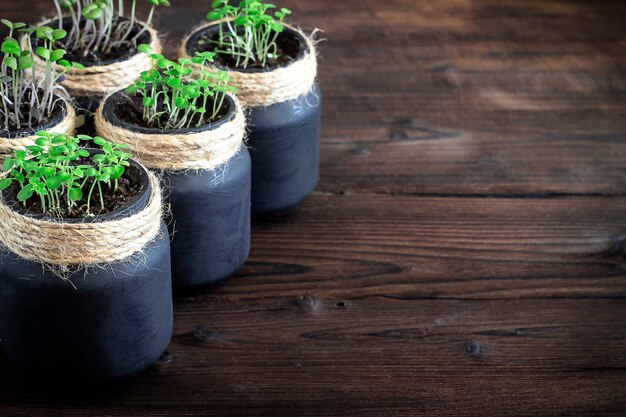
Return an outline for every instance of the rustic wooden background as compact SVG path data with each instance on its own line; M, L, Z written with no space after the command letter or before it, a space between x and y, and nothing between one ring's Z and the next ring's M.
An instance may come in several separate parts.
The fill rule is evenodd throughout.
M253 254L240 275L211 294L178 300L175 307L176 325L172 345L157 366L130 383L84 390L47 383L39 387L0 359L0 416L207 416L212 415L329 416L626 416L626 1L523 0L283 0L303 28L325 28L319 79L325 95L322 178L317 192L293 214L282 219L253 225ZM176 7L161 13L158 25L173 46L179 37L201 19L210 1L172 0ZM52 1L6 1L0 5L0 16L33 22L52 8Z

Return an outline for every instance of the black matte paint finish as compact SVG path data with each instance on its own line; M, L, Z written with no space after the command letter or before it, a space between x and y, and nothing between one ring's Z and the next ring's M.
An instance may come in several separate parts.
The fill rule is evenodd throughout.
M169 228L172 238L171 246L172 258L172 274L174 287L182 293L204 289L214 285L232 276L247 260L250 248L251 164L249 155L243 143L241 149L229 161L213 170L188 170L184 172L162 171L162 182L171 206ZM228 108L227 114L221 119L211 125L177 130L159 130L127 122L120 118L116 109L125 104L120 91L108 98L104 105L103 111L106 119L115 126L145 134L177 134L207 132L233 120L236 114L236 108L233 100L227 97L224 103Z
M0 260L0 338L4 355L20 368L42 376L53 375L55 379L101 382L129 377L138 374L154 363L167 347L171 338L173 323L169 240L166 225L162 222L160 236L146 246L143 253L133 256L130 261L112 263L101 268L93 268L76 272L66 280L61 279L40 264L28 261L10 252L2 252ZM110 214L110 216L131 215L144 208L150 195L146 191L125 209Z
M252 162L252 213L259 217L278 215L290 211L314 191L319 179L322 94L319 88L316 84L310 93L294 100L264 107L249 108L248 125L249 134L248 140ZM195 32L189 38L185 46L187 52L191 57L198 50L197 45L202 37L218 30L218 25L212 25ZM300 59L307 51L306 43L299 33L287 27L283 33L299 41L300 51L296 59ZM274 69L247 68L236 71L256 73ZM218 65L219 69L230 70Z
M295 207L314 191L319 179L321 114L322 96L317 85L310 93L293 101L285 102L266 107L251 108L248 116L249 132L248 142L252 161L252 212L256 215L272 215L284 213Z
M241 150L223 166L214 171L192 171L184 173L165 172L163 176L164 184L169 188L172 218L170 223L172 259L173 284L175 289L198 289L216 284L232 276L247 260L250 250L251 165L249 154L243 145Z

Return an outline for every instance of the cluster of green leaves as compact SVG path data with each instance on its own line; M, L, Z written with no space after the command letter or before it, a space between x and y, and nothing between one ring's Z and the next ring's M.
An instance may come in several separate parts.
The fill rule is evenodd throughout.
M269 59L279 59L279 52L276 41L279 35L284 29L283 20L292 12L285 8L269 13L277 6L258 0L242 0L238 6L229 5L229 0L215 0L212 4L212 11L208 13L207 19L211 20L224 21L220 26L219 39L215 41L208 41L214 44L214 51L235 57L238 67L246 68L252 64L265 67Z
M80 67L79 64L71 63L63 59L66 50L54 48L54 44L66 37L67 33L61 29L53 29L47 26L29 27L23 23L15 23L2 18L2 23L9 28L9 33L2 43L0 49L4 55L0 71L0 121L2 129L6 131L16 130L37 125L45 118L50 116L60 93L65 93L60 84L66 71L71 66ZM34 64L31 39L33 32L41 45L34 49L43 62L43 68L38 67ZM24 50L17 38L25 33L28 45ZM25 105L29 108L28 114L23 114L21 107Z
M101 206L104 207L103 186L116 190L132 155L127 152L125 146L113 144L100 137L92 137L81 135L75 137L39 131L34 145L15 152L13 157L5 159L2 169L6 174L0 181L0 190L6 189L16 182L19 186L18 200L25 204L32 197L38 197L41 203L42 211L47 214L61 213L63 207L72 210L81 202L85 202L85 212L87 216L93 216L91 205L93 193L97 193ZM102 152L93 154L78 145L82 141L92 141L102 148Z
M163 129L181 129L208 124L214 121L220 113L227 93L233 93L238 90L229 84L231 77L227 72L218 70L211 71L204 69L206 63L213 62L215 54L210 52L197 53L195 57L188 59L182 58L177 61L168 60L162 55L153 52L149 45L144 44L139 46L140 51L150 56L154 69L142 72L139 80L125 89L128 94L138 95L142 98L143 110L143 118L147 126ZM194 78L189 77L195 72Z
M147 28L144 28L133 36L131 36L137 20L136 10L137 0L131 0L130 13L127 19L122 19L125 15L125 0L118 0L116 6L113 0L54 0L58 16L58 27L63 28L64 10L71 18L71 28L65 44L66 50L80 52L85 56L90 52L105 54L115 47L125 47L136 46L137 41ZM150 26L156 8L160 6L170 6L169 0L147 0L151 7L146 24Z

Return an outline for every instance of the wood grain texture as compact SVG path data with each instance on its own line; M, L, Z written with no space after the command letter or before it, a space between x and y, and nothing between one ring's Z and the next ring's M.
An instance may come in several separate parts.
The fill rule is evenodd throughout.
M321 182L317 192L292 214L278 220L254 223L252 258L236 278L208 294L178 299L175 306L175 334L170 348L155 367L135 380L104 387L60 387L53 382L36 383L0 358L0 416L375 416L625 416L626 410L626 3L622 1L534 0L386 0L284 0L304 29L325 28L319 78L325 96ZM167 37L168 51L175 51L177 39L202 19L209 4L188 0L176 0L176 6L161 13L158 24ZM49 1L0 4L0 16L31 21L52 8Z
M623 226L626 198L570 197L545 199L435 198L365 194L337 196L319 193L296 212L278 223L255 224L251 261L229 285L218 289L214 294L230 298L260 298L308 293L324 297L358 297L378 295L415 298L455 298L464 299L625 297L626 291Z
M448 300L400 300L374 296L337 305L337 299L306 298L297 299L185 301L177 305L177 328L169 358L136 381L93 393L45 387L34 391L31 386L17 382L5 371L0 386L5 415L29 415L25 410L64 416L101 415L148 415L152 416L181 415L397 415L401 416L472 415L523 416L620 415L626 405L624 396L626 348L624 317L626 305L622 300L513 300L470 301Z

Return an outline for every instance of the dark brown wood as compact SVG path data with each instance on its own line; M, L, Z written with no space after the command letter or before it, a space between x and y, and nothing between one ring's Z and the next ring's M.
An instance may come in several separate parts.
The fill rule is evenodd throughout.
M284 0L304 28L325 28L319 76L325 97L322 178L318 191L290 216L253 225L253 255L238 277L209 294L177 300L175 308L175 335L167 355L145 375L116 386L78 389L36 384L0 359L0 416L204 416L215 415L330 416L625 416L626 404L626 5L623 1L417 0ZM202 18L209 4L190 0L175 0L175 6L161 14L159 26L167 35L169 52L176 50L176 40ZM51 1L0 4L0 16L32 21L51 8Z

